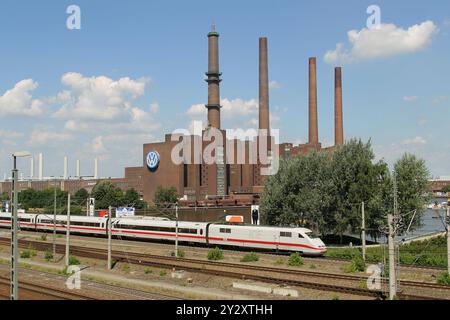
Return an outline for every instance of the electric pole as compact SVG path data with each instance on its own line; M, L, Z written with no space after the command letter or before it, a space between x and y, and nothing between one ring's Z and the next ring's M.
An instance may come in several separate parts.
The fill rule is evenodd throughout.
M18 194L17 190L18 176L18 171L16 165L16 157L14 156L14 167L12 171L12 195L13 201L11 227L12 236L11 243L11 289L10 296L11 300L18 300L18 238L17 231L18 201Z
M54 180L54 208L53 217L54 215L53 222L53 259L55 262L56 258L56 201L57 197L56 188L56 177Z
M112 211L112 207L110 206L109 205L108 221L107 219L108 227L108 260L107 262L108 266L108 270L111 270L112 268L112 248L112 243L111 239L112 237L111 233L112 229L111 215Z
M394 169L393 174L394 210L394 215L388 213L388 225L389 229L388 240L389 265L389 296L390 300L394 300L397 294L396 266L395 238L395 233L394 218L397 218L398 213L397 192L397 187L396 172Z
M66 244L65 263L68 268L69 265L70 245L70 220L71 200L71 196L69 191L68 195L67 214L66 236Z
M175 207L176 219L176 225L175 229L176 233L175 246L175 257L178 258L178 204L177 202Z
M449 276L450 274L450 199L449 199L447 207L446 223L447 227L447 263L448 267L447 269Z
M362 251L363 259L365 262L366 258L366 238L365 219L365 204L366 203L362 202L361 213L362 211Z

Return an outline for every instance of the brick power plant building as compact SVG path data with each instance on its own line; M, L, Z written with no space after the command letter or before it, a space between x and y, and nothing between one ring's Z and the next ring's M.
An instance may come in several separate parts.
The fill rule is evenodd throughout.
M256 163L250 161L249 151L258 147L258 138L244 141L233 138L228 139L225 130L221 128L220 86L222 74L219 67L219 34L213 29L208 35L208 68L206 81L208 86L207 117L207 127L201 133L206 137L210 131L219 130L224 138L220 154L215 155L224 160L210 165L193 161L196 157L202 158L201 155L210 142L205 142L200 135L185 136L166 134L163 142L143 144L143 166L125 168L125 178L111 178L105 179L97 177L97 161L95 164L94 175L91 179L78 177L58 179L43 179L40 171L40 178L19 181L19 190L30 188L43 189L55 186L72 193L81 188L86 188L89 192L97 182L107 180L117 185L123 190L135 188L146 202L152 202L158 186L176 188L180 197L190 201L199 201L209 197L245 194L257 194L263 192L266 176L261 175L261 169L265 166L257 159ZM318 126L317 99L316 58L312 57L309 61L309 138L308 143L299 145L283 143L274 146L268 152L273 155L275 151L283 158L304 154L314 150L332 152L335 147L323 148L319 141ZM270 133L268 51L267 38L259 38L259 129ZM341 67L335 67L335 146L344 143L343 123ZM189 138L191 151L189 156L183 154L184 163L174 163L171 159L172 150L184 138ZM240 143L245 149L245 161L237 162L237 147ZM0 182L0 193L11 191L11 181ZM150 168L147 160L150 154L157 155L157 164ZM227 158L230 151L234 151L234 161L229 162ZM196 142L201 146L199 151L193 146ZM67 170L67 159L65 159L65 173ZM270 143L273 139L265 137Z
M223 162L218 161L214 164L193 163L196 156L200 158L209 142L202 141L202 137L191 135L188 140L190 144L189 160L185 157L186 163L172 163L171 154L173 149L183 137L166 134L165 141L145 144L143 148L143 193L145 201L152 201L156 190L158 186L168 187L173 186L177 188L178 194L191 201L204 199L208 196L226 196L236 194L262 193L266 176L261 175L262 164L258 162L252 163L249 158L249 150L257 148L257 139L243 141L235 139L227 139L227 133L221 126L220 86L222 74L219 65L219 34L213 29L208 35L208 68L206 81L208 85L208 101L205 107L207 111L207 128L202 132L203 136L208 136L208 130L215 129L221 131L224 138L222 158ZM309 143L295 146L291 143L284 143L273 146L279 150L279 154L281 158L303 154L313 150L321 150L332 152L334 147L323 149L319 141L318 128L316 65L316 58L309 58ZM269 87L268 64L268 51L267 38L259 38L259 129L270 133L269 118ZM335 145L340 145L344 143L343 124L341 67L336 67L335 72ZM156 170L149 169L146 164L147 155L155 151L159 156L159 165ZM237 144L243 145L245 150L245 159L244 163L237 164ZM235 160L227 163L227 153L234 147L231 158ZM200 143L202 150L195 150L194 142Z

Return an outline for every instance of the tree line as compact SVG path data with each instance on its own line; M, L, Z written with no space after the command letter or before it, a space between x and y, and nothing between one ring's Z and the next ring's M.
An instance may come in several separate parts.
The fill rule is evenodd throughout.
M146 203L140 199L139 193L133 188L129 189L124 192L118 187L109 181L102 181L95 185L91 193L83 188L79 189L71 198L71 213L75 215L80 214L86 206L87 199L91 197L95 199L96 209L108 209L109 206L116 207L134 207L137 209L141 209L145 207ZM49 188L44 190L27 189L19 192L18 196L18 200L21 209L28 211L33 208L38 209L42 209L46 213L53 213L55 204L58 215L67 213L67 204L68 192L57 188ZM1 195L2 200L9 200L9 194L5 193Z
M394 171L397 186L398 212L402 214L408 223L416 210L411 229L421 226L425 206L429 200L428 191L430 175L424 161L411 154L405 154L395 164L392 173L384 160L376 161L370 142L364 143L360 140L353 139L336 149L334 153L314 152L280 161L280 169L276 175L269 177L262 197L261 210L264 222L273 225L295 225L308 227L322 234L335 234L341 237L347 233L360 234L362 220L361 211L362 201L365 205L366 228L368 233L376 238L380 236L379 228L387 224L387 213L393 213L394 193Z

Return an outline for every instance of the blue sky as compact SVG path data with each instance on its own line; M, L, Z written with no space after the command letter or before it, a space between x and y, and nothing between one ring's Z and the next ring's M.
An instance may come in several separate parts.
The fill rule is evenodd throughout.
M345 138L358 137L372 140L377 157L392 163L404 152L412 152L425 159L433 176L450 175L450 143L447 137L450 117L450 4L446 1L324 1L136 1L7 1L0 3L0 58L0 175L11 170L10 152L26 149L35 154L43 152L45 175L62 175L63 155L69 155L71 175L75 174L75 159L82 159L82 174L92 174L93 158L99 157L101 176L123 176L123 166L142 165L142 143L163 139L164 134L179 128L188 128L194 119L205 120L206 112L198 106L206 103L207 89L203 80L207 65L207 34L214 20L220 35L220 60L223 77L221 96L225 105L223 127L251 127L255 125L258 90L258 37L267 35L269 43L270 98L273 127L279 128L282 141L303 142L307 141L307 58L316 55L318 63L319 137L326 146L333 143L333 69L336 64L343 65ZM366 30L367 6L377 4L381 10L381 31ZM68 30L66 8L73 3L81 8L81 30ZM21 160L20 165L25 176L29 173L29 161ZM355 37L351 43L347 33L352 30ZM336 51L339 42L345 49Z

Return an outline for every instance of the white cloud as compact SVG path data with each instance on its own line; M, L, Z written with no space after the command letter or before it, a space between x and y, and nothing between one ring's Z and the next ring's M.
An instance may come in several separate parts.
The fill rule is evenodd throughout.
M369 59L383 58L403 54L416 52L426 47L431 41L433 34L438 31L437 26L431 21L426 21L422 23L414 25L406 29L404 29L393 24L382 24L379 28L356 30L352 30L348 32L348 40L351 48L347 50L344 43L338 43L335 50L331 50L326 53L324 59L328 63L333 64L350 63L362 60Z
M407 102L416 102L418 100L418 96L406 96L402 98L404 99L403 100Z
M244 100L239 98L231 100L226 98L221 100L221 107L222 105L221 113L222 117L228 119L237 117L246 116L257 114L258 110L258 102L256 99ZM207 116L207 110L204 104L195 104L190 107L186 113L189 117L196 119L205 120Z
M69 119L108 120L116 119L121 116L128 110L132 109L133 102L144 94L146 85L150 79L144 78L134 80L126 77L114 80L105 76L84 77L81 73L70 72L63 75L61 80L63 84L69 87L69 90L65 90L59 93L52 101L63 106L54 114L55 117Z
M75 139L72 135L64 132L55 132L48 129L39 129L35 129L31 134L28 143L31 146L42 146L53 145Z
M283 87L284 86L280 83L276 81L270 81L269 84L269 88L272 89L279 89Z
M155 114L159 111L159 107L160 107L158 103L156 102L152 103L151 102L150 108L150 112L154 114Z
M32 116L30 117L42 115L43 113L42 107L43 103L40 99L33 99L33 98L30 92L34 91L38 87L38 83L30 79L26 79L19 82L11 89L6 91L0 98L0 115L5 115Z
M407 145L423 145L427 143L427 140L424 138L420 136L417 136L417 137L410 139L404 140L402 143L402 144Z

